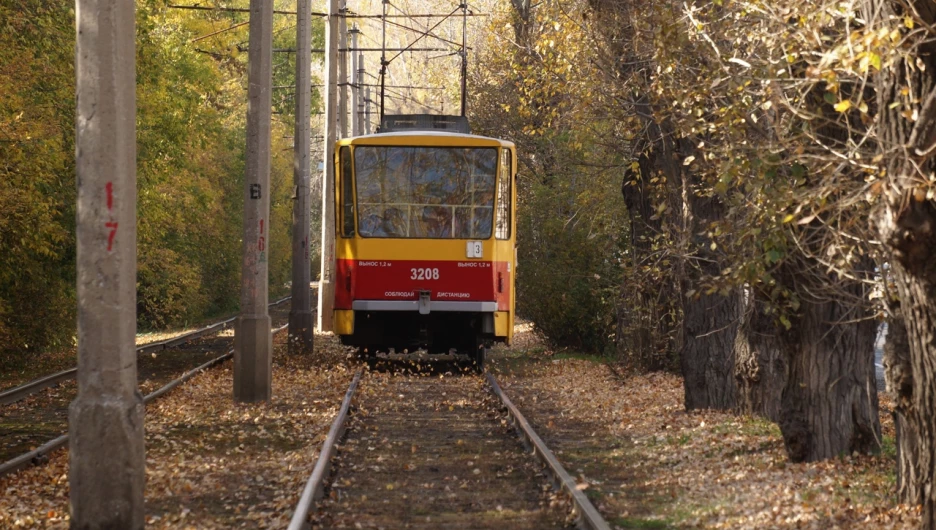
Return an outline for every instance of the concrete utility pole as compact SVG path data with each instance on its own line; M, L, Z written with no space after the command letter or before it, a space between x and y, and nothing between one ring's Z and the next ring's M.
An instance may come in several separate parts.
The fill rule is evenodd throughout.
M339 138L347 138L349 133L348 119L348 51L338 53L338 102L339 134ZM339 25L339 50L347 50L347 26L345 17L341 16L338 21ZM346 4L346 0L340 0L339 9L342 15L347 12Z
M369 134L365 128L365 108L366 104L364 83L366 78L366 73L364 57L363 53L359 53L358 66L359 69L357 73L358 85L358 100L356 118L359 129L361 135Z
M268 0L251 0L249 23L247 138L244 202L244 222L241 303L241 311L235 331L234 378L234 400L245 402L267 401L271 396L272 372L271 361L272 347L271 320L268 314L268 266L269 198L271 130L272 42L272 27L273 3Z
M364 128L365 134L369 134L373 131L371 121L371 105L370 107L371 99L371 92L370 87L366 87L364 101Z
M136 324L136 191L135 10L133 0L77 0L76 109L78 353L78 395L69 407L69 477L72 529L124 528L144 529L144 402L138 390L135 340Z
M311 7L310 0L297 0L297 38L294 155L294 180L295 192L292 230L293 234L291 308L289 319L288 344L291 353L311 352L313 348L314 326L311 309L309 245L310 231L310 154L311 43L310 30Z
M339 7L338 0L328 0L328 19L326 27L325 78L324 84L326 89L324 131L322 194L322 224L321 275L318 292L318 326L320 331L333 331L333 310L335 290L334 276L335 258L335 212L334 205L335 173L334 162L337 120L336 115L337 108L338 52L338 19Z
M351 51L352 63L352 85L351 89L352 97L351 113L352 132L352 136L357 136L361 135L360 105L361 82L359 69L363 61L363 54L359 52ZM351 50L357 50L358 35L360 31L355 23L350 31L351 39Z

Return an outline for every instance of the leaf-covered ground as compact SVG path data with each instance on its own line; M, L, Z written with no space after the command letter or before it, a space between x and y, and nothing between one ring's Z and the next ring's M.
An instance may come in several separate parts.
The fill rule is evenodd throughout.
M316 335L316 355L308 357L289 357L285 352L284 334L279 334L275 343L273 397L269 404L250 405L232 403L232 363L201 374L146 408L146 516L148 528L250 528L285 527L316 459L318 451L352 376L345 362L346 353L333 336ZM47 465L29 469L0 479L0 528L68 528L67 450L55 451Z
M885 452L878 456L853 455L826 462L799 464L788 463L778 427L767 420L709 411L687 414L684 409L682 379L672 374L620 375L598 360L554 354L528 336L518 348L497 351L493 364L507 391L613 527L628 528L886 529L919 528L920 520L917 508L894 504L893 425L884 413Z
M490 364L507 391L610 523L619 528L911 529L920 526L917 508L894 504L893 428L884 414L885 454L878 456L851 455L831 461L808 464L788 463L777 426L764 420L713 412L684 413L681 378L670 374L620 375L598 360L553 353L541 344L528 325L521 327L514 348L496 348ZM318 335L315 358L288 358L281 343L276 345L273 402L267 405L234 405L231 400L231 365L202 374L147 409L147 466L146 515L149 528L284 528L351 376L347 354L331 336ZM53 453L49 464L0 479L0 528L67 528L67 453ZM473 459L471 470L481 465Z
M68 406L77 396L77 381L68 380L30 395L18 402L0 406L0 461L7 461L33 449L67 432ZM200 365L229 351L233 345L233 330L229 328L221 333L194 339L176 347L137 356L137 371L140 392L145 396ZM288 304L281 304L270 308L270 314L274 327L287 322L289 310Z

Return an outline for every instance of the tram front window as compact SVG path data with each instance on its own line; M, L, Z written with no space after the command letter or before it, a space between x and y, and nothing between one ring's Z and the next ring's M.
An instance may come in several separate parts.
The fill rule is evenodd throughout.
M384 238L423 238L488 239L492 235L497 163L497 148L412 147L359 146L354 149L355 174L357 183L358 225L360 236Z

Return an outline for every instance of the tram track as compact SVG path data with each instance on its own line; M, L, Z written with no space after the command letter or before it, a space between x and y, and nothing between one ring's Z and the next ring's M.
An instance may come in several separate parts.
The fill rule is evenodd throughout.
M489 372L481 375L442 373L385 373L357 372L319 454L319 458L295 510L288 530L341 527L480 528L509 526L513 528L566 528L572 523L579 528L608 529L608 525ZM559 491L568 504L556 501L553 491ZM534 464L531 452L540 460Z
M0 476L44 462L48 453L67 444L67 435L61 435L67 428L67 410L77 391L73 370L42 378L5 392L10 400L0 406ZM235 321L236 316L192 332L137 348L139 356L138 375L141 391L145 393L144 403L148 403L197 374L234 356L230 337L210 336L227 328ZM269 304L274 334L287 329L289 306L282 304L290 298L286 297Z
M14 403L42 390L49 387L76 378L77 368L72 368L45 376L0 392L0 406ZM235 322L237 317L232 317L225 320L218 322L197 330L174 337L141 345L136 348L137 356L150 354L178 347L190 341L209 335L223 331ZM269 304L271 308L288 301L291 297L287 296Z

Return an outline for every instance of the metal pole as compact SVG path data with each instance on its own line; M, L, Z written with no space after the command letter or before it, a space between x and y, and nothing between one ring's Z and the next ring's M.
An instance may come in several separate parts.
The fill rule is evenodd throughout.
M467 8L467 3L465 2L460 6L463 11L463 35L461 55L462 59L461 64L461 116L466 116L467 84Z
M292 266L291 309L289 319L288 344L291 353L311 352L313 347L314 329L311 306L310 284L311 276L309 256L310 222L310 150L311 51L310 20L311 5L310 0L297 0L297 42L294 153L294 184L295 190L292 231Z
M360 127L360 114L359 110L360 102L360 80L359 71L360 65L359 56L363 60L363 54L352 52L352 70L351 74L352 80L351 92L352 96L351 115L351 122L352 136L358 136L361 134ZM355 23L350 31L351 39L351 49L357 49L357 39L359 31Z
M135 12L133 0L77 0L76 87L77 254L78 394L69 409L69 478L72 528L144 528L144 491L145 465L142 397L138 390L135 340L136 326L136 190Z
M381 65L379 74L380 80L380 101L378 122L382 123L384 115L385 95L385 79L388 63L386 59L386 31L387 5L389 4L389 0L383 0L382 5L382 42Z
M347 35L347 26L345 16L339 16L339 25L338 82L338 100L339 138L344 138L348 137L348 66ZM344 15L346 11L346 0L341 0L339 9L341 14Z
M271 320L268 314L268 252L270 172L272 59L272 2L265 0L251 0L249 32L247 138L244 206L243 257L241 295L241 311L235 330L234 399L245 403L270 400L272 379L271 360L272 347Z
M334 277L335 257L335 213L334 192L335 184L334 159L336 135L336 127L338 63L337 58L339 5L337 0L328 0L328 19L326 27L325 86L326 92L322 190L322 223L321 276L319 284L318 315L318 326L320 331L333 331L333 311L335 291Z

